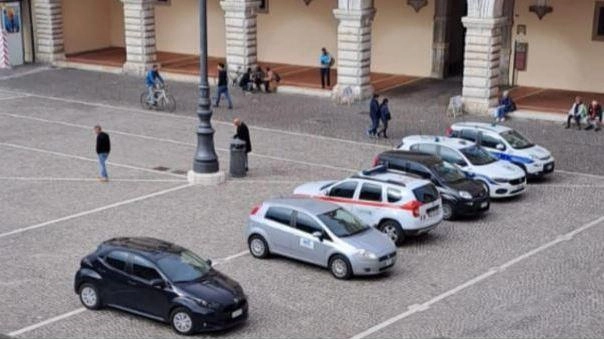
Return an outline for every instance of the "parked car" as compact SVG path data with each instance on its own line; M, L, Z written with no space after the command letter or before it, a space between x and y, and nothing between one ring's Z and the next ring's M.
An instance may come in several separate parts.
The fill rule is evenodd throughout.
M524 171L517 166L505 161L499 160L490 153L481 147L475 144L462 139L436 136L410 136L404 138L398 148L401 150L413 151L436 155L445 161L457 165L471 177L483 182L488 189L491 198L499 198L515 196L524 192L526 188L526 177Z
M460 122L452 125L447 130L447 136L465 139L475 143L480 138L480 145L486 149L498 158L502 160L508 161L522 168L529 178L540 178L553 172L555 167L555 160L551 153L545 148L535 144L516 130L502 125L474 122Z
M202 331L224 330L244 322L248 316L247 298L239 284L225 275L212 268L210 260L204 260L189 250L162 240L151 238L114 238L104 242L92 253L83 258L75 277L74 288L85 308L94 310L105 306L125 311L170 324L177 333L186 335Z
M291 197L268 200L253 209L250 215L245 234L251 254L257 258L264 258L271 254L277 254L328 268L337 279L347 279L354 275L373 275L380 274L392 268L397 260L396 248L387 236L363 223L353 215L335 204L315 199Z
M482 182L474 179L468 178L466 174L456 166L444 161L437 156L416 152L396 150L389 150L378 155L374 158L373 165L376 166L382 165L390 169L402 171L430 181L436 186L442 199L443 218L449 220L459 216L480 214L488 210L490 206L490 202L488 190Z
M440 196L435 186L431 183L425 180L409 176L402 172L387 170L385 166L380 166L339 181L328 181L312 182L301 185L294 190L294 194L314 197L340 205L358 217L365 223L374 227L387 234L395 244L400 245L407 236L415 236L427 233L434 229L443 219Z

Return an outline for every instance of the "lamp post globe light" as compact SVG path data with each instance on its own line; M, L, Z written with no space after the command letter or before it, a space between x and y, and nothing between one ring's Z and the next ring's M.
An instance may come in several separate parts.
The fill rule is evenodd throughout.
M211 124L211 120L212 114L208 78L207 47L207 0L199 0L200 49L200 74L199 95L197 113L200 121L197 130L197 146L193 163L193 169L189 171L187 176L189 182L195 184L214 185L219 184L225 181L225 176L224 172L219 171L219 165L218 158L215 151L213 137L215 132Z

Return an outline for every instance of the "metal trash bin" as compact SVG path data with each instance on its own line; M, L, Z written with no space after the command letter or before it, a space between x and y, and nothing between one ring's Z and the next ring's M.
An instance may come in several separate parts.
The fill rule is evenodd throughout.
M236 138L231 141L230 148L230 175L233 177L245 177L247 173L246 168L246 161L247 157L246 148L246 142Z

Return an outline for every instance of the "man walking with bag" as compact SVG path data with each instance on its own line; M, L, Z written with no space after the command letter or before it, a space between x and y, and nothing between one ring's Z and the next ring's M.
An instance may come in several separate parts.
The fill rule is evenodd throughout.
M103 131L100 125L94 126L94 131L96 135L96 152L98 156L99 164L99 180L102 182L108 182L108 176L106 166L106 162L110 152L111 148L109 135Z

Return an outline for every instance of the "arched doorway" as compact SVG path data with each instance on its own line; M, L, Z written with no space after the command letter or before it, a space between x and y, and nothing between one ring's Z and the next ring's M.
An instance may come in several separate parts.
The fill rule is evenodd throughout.
M463 74L463 68L465 41L465 30L461 18L467 15L467 0L435 0L435 7L434 25L433 42L433 52L432 77L439 78L458 77Z

